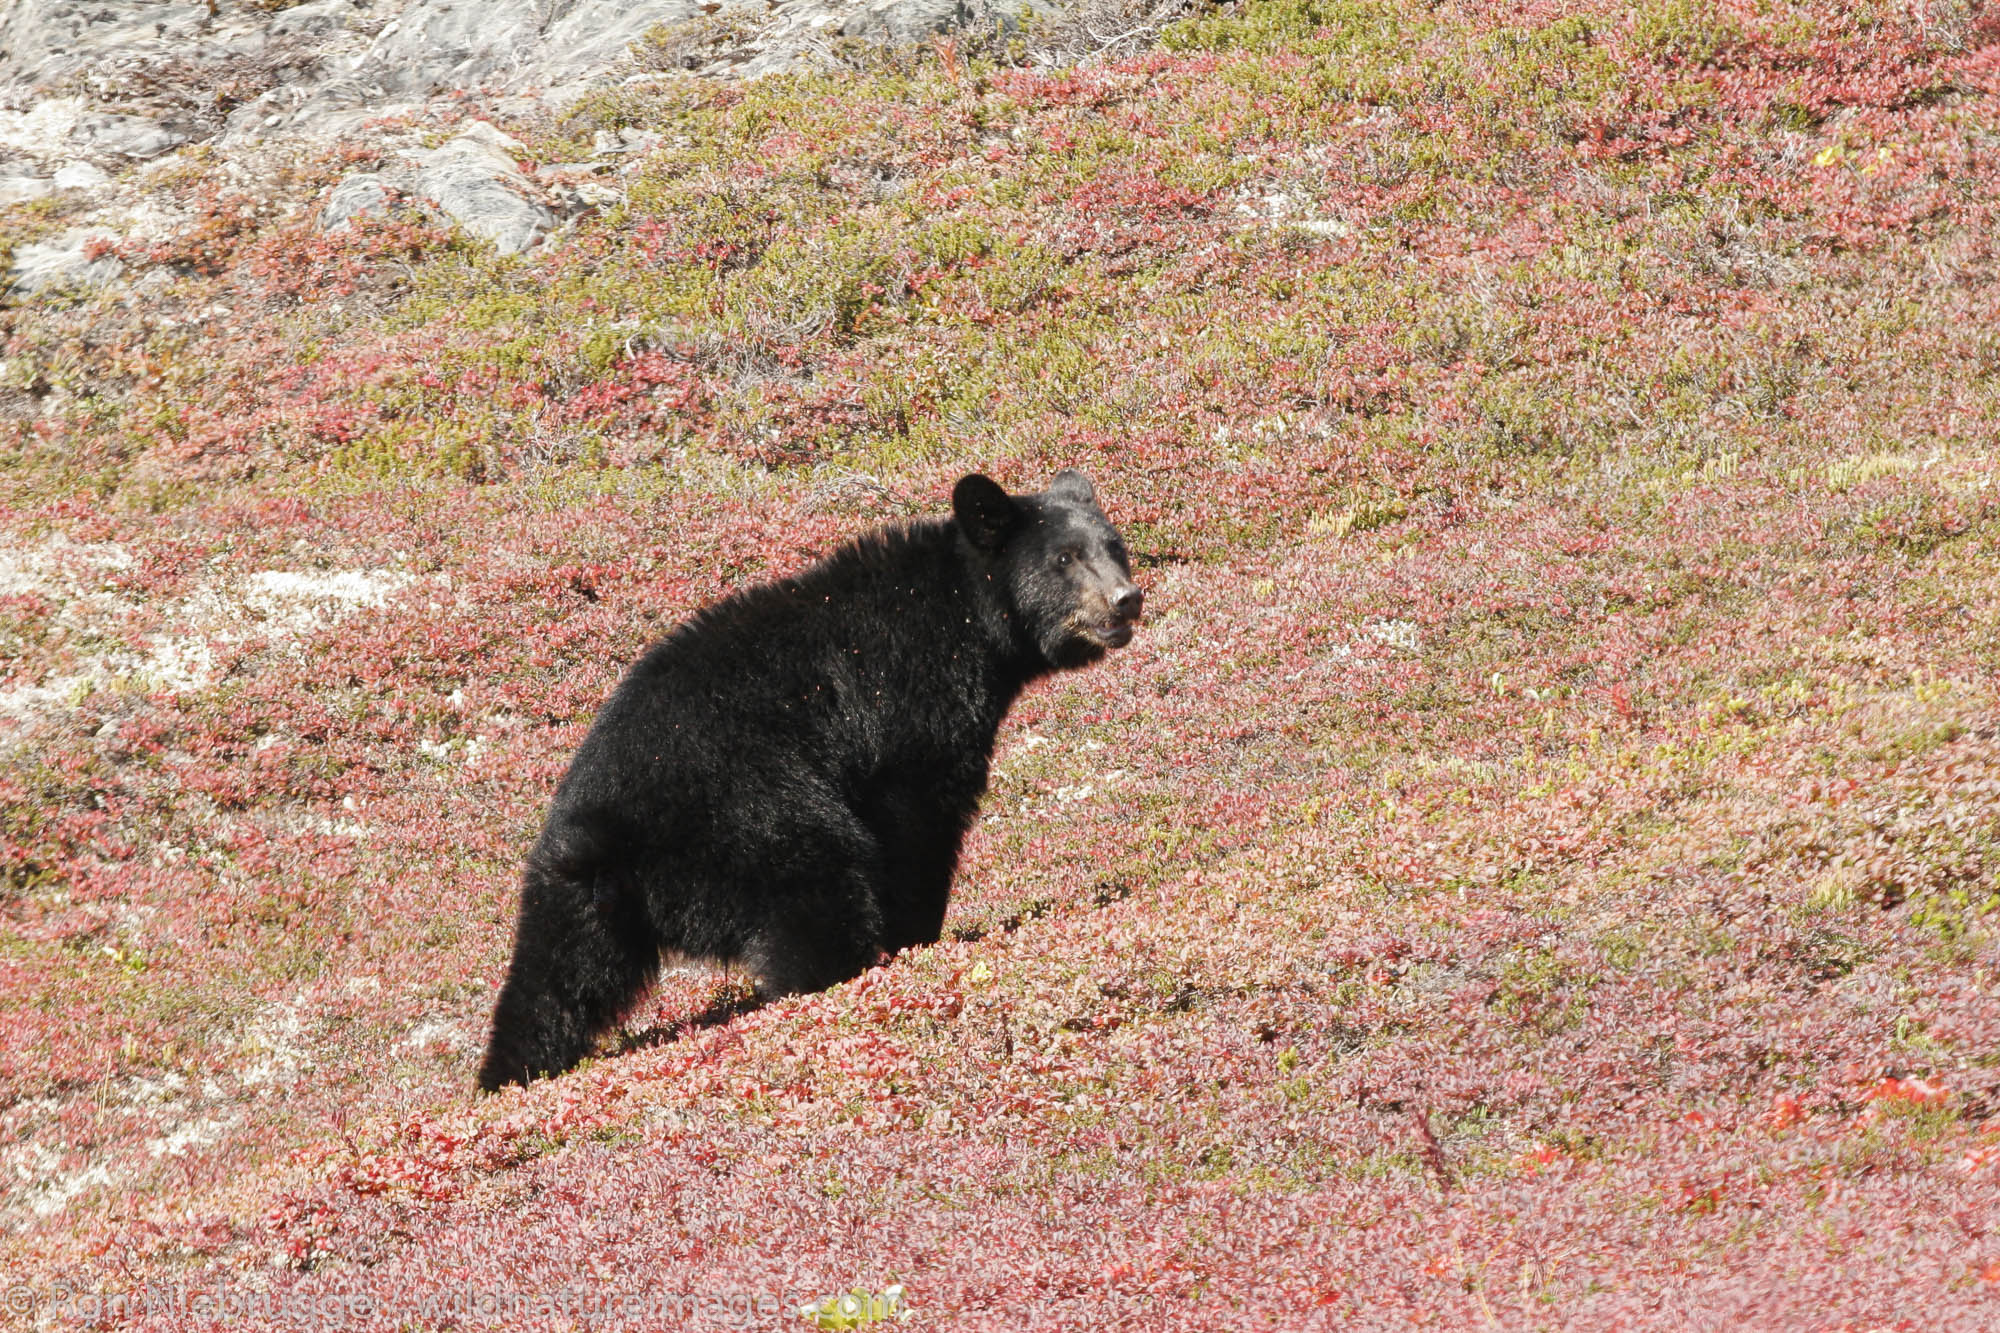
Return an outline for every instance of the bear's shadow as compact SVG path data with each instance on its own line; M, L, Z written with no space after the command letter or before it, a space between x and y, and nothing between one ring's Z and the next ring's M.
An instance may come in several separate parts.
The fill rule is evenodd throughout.
M748 984L728 977L716 977L707 999L692 1009L679 1008L669 1003L657 1003L642 1026L622 1028L608 1054L624 1054L671 1044L702 1030L720 1026L760 1008L766 1003ZM657 994L649 999L660 1001L665 999Z

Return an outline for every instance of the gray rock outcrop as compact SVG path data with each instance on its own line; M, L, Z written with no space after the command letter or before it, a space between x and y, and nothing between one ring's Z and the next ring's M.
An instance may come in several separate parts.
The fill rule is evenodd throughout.
M88 157L115 164L157 157L186 140L187 135L146 117L95 112L84 98L71 96L40 99L24 110L0 110L0 149L44 161Z
M119 239L113 234L88 228L74 228L49 241L18 246L13 252L7 290L16 295L38 295L54 290L84 288L100 285L117 277L125 267L118 257L104 251Z
M398 163L379 171L353 173L341 180L320 203L315 224L323 231L337 231L363 216L389 216L400 199L408 199L440 221L456 225L470 235L491 242L501 254L516 254L536 243L557 224L556 214L538 199L541 187L521 171L514 154L525 151L521 144L486 122L472 121L458 135L436 149L404 149Z
M86 161L72 161L54 172L50 179L55 188L67 190L91 190L109 184L111 178L108 173Z
M359 109L374 115L442 93L535 94L575 88L617 72L634 44L656 26L722 19L743 36L707 70L694 58L689 67L736 76L767 72L822 58L829 40L842 37L902 43L953 29L1013 25L1026 12L1051 13L1049 0L688 0L316 0L281 8L240 0L194 3L154 0L11 0L0 7L0 104L20 109L53 96L84 95L127 108L91 130L96 151L143 159L182 141L213 136L217 104L239 103L227 116L228 135L239 141L282 129L305 130L332 112Z
M16 166L0 169L0 207L36 200L54 193L57 188L52 179L36 175L32 169Z
M595 85L696 76L742 78L840 59L846 42L904 43L957 29L1006 29L1028 13L1053 14L1048 0L346 0L277 5L268 0L0 0L0 208L47 199L66 229L14 247L5 290L15 298L115 281L125 268L106 243L136 255L190 224L166 184L195 169L239 194L270 186L301 153L357 135L378 148L381 164L349 176L317 201L291 201L326 231L407 203L513 254L538 243L566 216L615 203L652 142L633 132L601 136L588 161L521 169L522 147L474 116L525 118L565 106ZM441 124L457 125L457 135L439 147L416 147ZM175 152L206 144L205 156ZM641 42L662 24L663 38Z
M704 12L697 0L414 0L380 35L354 72L357 77L378 83L392 95L420 95L444 88L557 86L610 69L652 26L696 18Z
M348 175L330 191L320 205L315 224L323 231L338 231L360 217L383 217L390 214L399 191L380 172L362 172Z
M489 126L476 122L474 128L430 152L409 154L419 162L413 195L472 235L491 242L501 254L515 254L529 247L555 225L554 215L530 196L533 188L519 170L510 151L522 146Z

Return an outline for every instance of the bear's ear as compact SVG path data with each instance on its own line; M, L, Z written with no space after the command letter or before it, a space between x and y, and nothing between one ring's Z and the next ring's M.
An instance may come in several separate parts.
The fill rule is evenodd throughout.
M1065 469L1053 478L1048 488L1048 494L1057 499L1080 504L1095 504L1096 498L1092 484L1082 473L1073 469Z
M963 531L976 547L991 551L999 548L1019 519L1019 509L1015 501L995 481L976 473L965 476L956 484L953 494L953 512Z

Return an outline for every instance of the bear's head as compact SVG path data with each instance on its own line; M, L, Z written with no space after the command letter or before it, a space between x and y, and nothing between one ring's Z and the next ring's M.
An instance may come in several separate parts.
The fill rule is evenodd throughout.
M1120 536L1098 506L1092 484L1075 470L1064 470L1040 494L1011 495L985 475L971 474L958 481L953 494L954 517L968 542L992 563L1017 620L1051 666L1065 668L1085 665L1131 640L1143 606L1143 593L1132 580L1127 553Z

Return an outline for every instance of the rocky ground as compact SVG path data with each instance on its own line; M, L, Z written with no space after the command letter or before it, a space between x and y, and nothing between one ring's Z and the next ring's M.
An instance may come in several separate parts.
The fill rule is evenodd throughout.
M868 48L942 38L982 41L1034 38L1050 61L1133 43L1188 6L1177 0L1147 10L1127 0L1099 0L1061 10L1043 0L760 0L728 5L709 0L306 0L210 0L205 4L22 0L0 14L0 207L40 200L51 226L0 240L8 263L7 295L15 301L64 288L93 287L131 277L121 250L164 242L199 224L164 188L199 171L269 195L277 208L315 207L325 228L408 202L513 254L540 241L563 219L617 198L616 188L590 182L629 163L637 142L602 139L585 163L545 165L531 177L516 164L519 142L490 128L557 112L594 87L688 77L745 78L780 70L837 64ZM286 167L351 136L391 151L388 169L353 175L327 196L286 198ZM451 138L441 128L471 121L472 132Z

